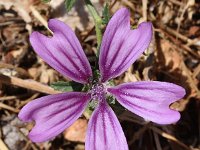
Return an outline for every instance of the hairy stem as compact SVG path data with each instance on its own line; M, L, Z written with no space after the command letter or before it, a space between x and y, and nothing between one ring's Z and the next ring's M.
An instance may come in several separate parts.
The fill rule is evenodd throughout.
M91 14L93 18L95 23L95 27L97 40L97 57L98 57L100 45L101 44L102 36L101 28L102 20L98 13L93 5L90 0L85 0L85 2L90 14Z

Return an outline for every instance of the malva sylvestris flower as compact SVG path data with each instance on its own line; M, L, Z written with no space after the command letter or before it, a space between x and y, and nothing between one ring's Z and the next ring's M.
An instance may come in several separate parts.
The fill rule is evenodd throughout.
M148 120L158 124L170 124L179 120L180 116L179 112L169 108L170 104L181 98L185 95L185 90L181 87L171 83L155 81L144 81L125 83L112 87L107 85L108 80L115 78L127 70L130 66L144 51L148 46L152 37L152 24L148 22L141 23L137 29L131 30L129 17L130 17L128 9L122 8L115 13L109 22L107 26L102 40L99 57L99 65L100 77L92 86L88 92L69 92L41 97L30 102L22 108L19 114L19 118L26 122L34 120L36 124L29 134L29 138L34 142L44 142L54 137L62 132L81 116L90 101L96 101L97 105L89 121L88 126L86 140L85 144L86 150L128 150L127 142L119 122L115 114L107 102L106 95L113 95L119 103L130 111ZM34 49L39 56L52 67L63 75L77 82L84 84L90 83L92 78L92 70L79 42L73 31L64 23L55 19L51 19L47 24L53 33L53 37L50 38L37 32L33 32L30 37L30 41Z

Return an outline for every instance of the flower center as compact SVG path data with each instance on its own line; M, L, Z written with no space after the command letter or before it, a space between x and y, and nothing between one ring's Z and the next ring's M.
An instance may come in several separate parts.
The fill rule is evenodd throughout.
M97 83L93 85L90 91L91 92L91 96L92 100L96 100L95 101L97 100L101 102L104 100L105 100L106 90L103 84L101 83Z

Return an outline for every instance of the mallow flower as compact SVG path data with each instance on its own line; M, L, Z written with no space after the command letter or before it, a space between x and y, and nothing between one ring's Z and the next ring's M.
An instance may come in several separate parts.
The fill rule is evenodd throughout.
M19 118L23 121L27 122L35 120L35 125L29 134L29 138L34 142L44 142L54 137L62 132L71 125L81 116L90 101L95 101L97 105L89 121L88 126L85 145L86 150L127 150L128 147L126 139L119 122L114 112L107 101L107 96L111 95L123 106L128 110L148 120L158 124L170 124L179 120L180 116L179 112L169 108L170 104L181 98L185 95L185 90L181 87L171 83L155 81L144 81L125 83L115 86L108 86L108 81L120 75L127 70L130 66L144 51L148 46L152 37L152 24L148 22L141 23L137 29L132 30L130 24L130 15L128 9L122 8L115 13L107 25L101 44L99 58L99 68L100 76L97 80L93 76L92 70L84 52L77 38L72 30L64 23L55 19L51 19L47 24L53 33L53 37L48 37L37 32L33 32L30 37L30 41L36 53L46 62L52 67L63 75L73 80L82 84L87 84L91 85L90 89L85 92L68 92L52 95L42 97L32 101L23 107L19 114Z

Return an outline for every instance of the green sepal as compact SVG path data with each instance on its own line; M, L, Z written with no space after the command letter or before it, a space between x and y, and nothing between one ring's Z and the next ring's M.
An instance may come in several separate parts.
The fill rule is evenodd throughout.
M68 82L62 81L57 81L59 82L55 82L50 85L53 89L64 92L71 91L82 91L83 85L79 83L72 81Z

